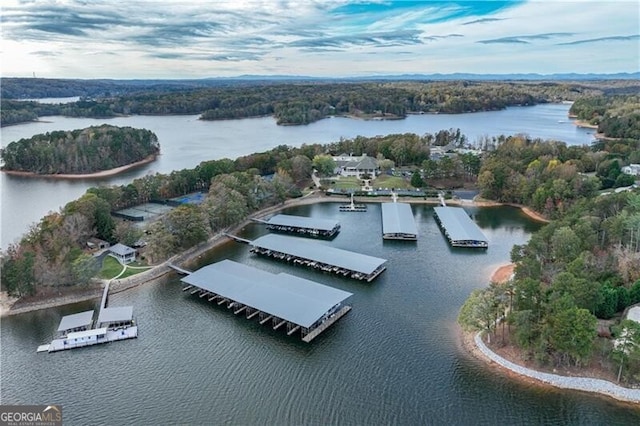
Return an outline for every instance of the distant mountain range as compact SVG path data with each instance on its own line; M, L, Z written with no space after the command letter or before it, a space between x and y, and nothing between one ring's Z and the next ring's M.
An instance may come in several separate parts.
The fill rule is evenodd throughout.
M507 80L533 80L537 81L562 80L618 80L622 79L627 80L640 79L640 72L622 73L606 74L590 73L586 74L576 73L540 74L535 73L517 74L485 74L463 73L441 74L442 73L428 74L406 74L376 75L348 77L341 77L329 78L306 76L278 75L243 75L235 77L209 78L220 80L278 80L285 81L290 80L333 81L337 80L341 81L346 80L352 81L373 80L444 80L448 81L455 80L482 80L493 81L498 80L502 81Z

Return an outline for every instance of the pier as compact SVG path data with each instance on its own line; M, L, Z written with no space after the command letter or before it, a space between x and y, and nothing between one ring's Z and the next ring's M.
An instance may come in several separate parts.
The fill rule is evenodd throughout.
M306 237L325 238L329 239L336 236L340 229L340 225L338 221L327 219L320 219L308 217L279 214L272 217L267 221L256 219L253 220L265 224L270 231L293 234Z
M225 260L204 267L181 279L185 286L198 289L200 299L209 296L214 299L220 297L219 305L224 305L236 315L244 315L246 319L251 320L257 316L259 324L267 325L276 330L284 327L287 335L291 336L299 332L303 341L310 342L351 309L344 301L353 294L284 273L273 274L229 260Z
M188 275L192 273L193 272L183 268L171 263L168 263L167 266L180 274L184 275Z
M339 211L344 212L366 212L367 210L367 205L365 204L355 204L354 202L353 193L351 193L351 200L349 204L343 204L339 206Z
M394 201L393 203L381 203L382 221L382 227L383 239L390 240L401 240L416 241L418 232L412 210L410 205L405 203L399 203Z
M237 242L243 243L246 244L250 244L251 242L250 240L242 238L238 236L231 234L227 233L223 233L223 235Z
M257 254L298 265L309 267L317 270L355 279L371 282L385 270L386 259L379 258L336 248L323 244L298 238L270 234L261 237L251 242L251 252Z
M37 352L54 352L128 339L137 338L138 330L133 315L133 310L131 306L117 307L107 307L110 282L107 282L104 288L97 320L93 320L94 314L93 310L65 316L61 320L57 331L59 336L47 344L38 346Z
M434 214L437 222L451 246L456 247L479 248L488 248L488 241L486 237L480 229L471 219L464 209L459 207L434 207Z

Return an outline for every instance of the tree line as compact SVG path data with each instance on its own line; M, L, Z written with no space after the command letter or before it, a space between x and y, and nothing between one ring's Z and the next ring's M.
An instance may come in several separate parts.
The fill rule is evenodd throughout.
M377 82L271 83L259 82L202 87L185 85L137 86L139 90L132 93L111 93L107 96L82 99L74 103L48 105L44 106L36 102L20 102L3 98L1 108L2 126L28 121L47 115L60 115L80 117L108 117L133 114L153 115L172 114L199 114L202 120L231 119L262 116L274 116L278 124L287 125L307 124L330 116L340 115L346 116L402 118L411 113L460 113L503 109L508 106L526 105L563 100L572 100L585 95L602 93L602 89L582 83L466 82Z
M640 140L640 96L636 95L599 96L587 97L576 100L570 109L570 113L574 115L579 119L598 126L598 132L610 138L620 138Z
M80 174L112 169L140 161L159 152L160 148L156 135L149 130L107 125L103 125L69 131L55 131L36 135L30 138L12 142L0 151L0 157L4 163L3 170L30 172L40 174Z

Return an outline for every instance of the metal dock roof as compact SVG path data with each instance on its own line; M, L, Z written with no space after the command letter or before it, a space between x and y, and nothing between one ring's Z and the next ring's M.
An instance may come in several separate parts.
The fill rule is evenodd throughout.
M90 309L90 311L81 312L76 314L69 315L62 318L57 331L63 331L77 328L82 327L89 327L91 324L93 319L94 311Z
M412 210L410 205L406 203L401 203L396 202L392 203L381 203L382 215L382 222L383 234L405 234L417 236L418 232Z
M120 322L131 321L133 318L133 310L132 306L124 306L120 307L115 307L105 308L101 309L97 321L98 325L103 323Z
M378 268L388 260L340 249L319 243L294 237L289 237L272 234L268 234L255 240L250 243L251 246L288 254L304 259L318 262L369 275L378 269Z
M279 214L270 218L267 222L269 225L286 226L309 229L315 229L325 231L332 231L335 227L339 226L339 222L331 219L322 219L309 217Z
M183 278L182 282L222 296L231 300L304 327L310 327L321 318L332 308L353 294L284 273L274 274L229 260L223 261L206 266Z
M434 210L449 236L452 241L479 241L488 242L487 238L476 224L472 220L463 208L459 207L435 207Z

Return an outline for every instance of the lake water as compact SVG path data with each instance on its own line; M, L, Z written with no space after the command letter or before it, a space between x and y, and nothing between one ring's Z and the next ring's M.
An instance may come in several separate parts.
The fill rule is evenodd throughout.
M13 141L56 130L72 130L105 123L149 129L158 135L162 153L157 162L109 179L69 181L8 176L0 172L0 187L1 223L0 247L5 248L26 232L31 224L38 221L50 211L54 211L82 195L88 187L103 184L122 184L149 173L168 173L174 170L194 167L204 160L231 158L271 149L278 145L300 146L305 143L327 143L336 141L343 137L370 136L409 132L418 134L433 133L443 129L460 128L470 141L475 141L484 136L508 135L522 133L535 137L564 141L568 144L588 144L593 141L593 130L576 127L567 117L570 104L545 104L532 107L514 107L499 111L462 114L412 115L403 120L379 121L366 121L343 118L326 119L304 126L278 126L272 117L237 120L213 121L200 121L196 115L180 116L132 116L107 120L79 118L45 117L41 122L5 127L0 130L2 146Z
M51 354L35 354L36 347L50 340L61 316L97 306L98 302L45 310L3 319L1 327L2 404L62 404L66 424L145 424L390 425L473 425L477 424L640 425L640 410L588 394L524 384L508 378L471 357L460 347L454 322L460 307L472 289L485 287L494 268L508 261L511 246L525 242L538 227L516 209L507 207L467 209L491 242L488 251L450 249L434 220L432 206L413 205L419 236L418 242L382 241L380 205L372 204L366 213L340 213L335 203L290 208L286 213L340 220L343 229L334 240L325 244L388 259L388 269L370 285L248 254L248 246L231 242L200 259L200 265L229 258L272 272L287 272L353 293L352 311L310 344L232 314L229 310L183 293L176 275L161 283L149 284L109 297L111 305L133 305L140 329L139 339ZM243 237L255 238L266 231L258 224L243 229Z

